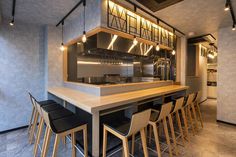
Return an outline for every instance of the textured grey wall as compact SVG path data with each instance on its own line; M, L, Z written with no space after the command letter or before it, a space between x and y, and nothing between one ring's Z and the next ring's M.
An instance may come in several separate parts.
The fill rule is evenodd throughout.
M41 48L44 46L43 39L43 31L42 27L29 25L23 24L25 25L18 24L13 27L9 27L9 25L5 22L0 25L0 55L1 53L0 62L0 127L0 131L2 131L26 125L28 124L28 120L31 112L32 107L28 96L27 91L31 91L36 98L40 99L44 98L43 92L45 91L44 86L44 54Z
M231 27L227 27L229 28L223 28L219 30L218 52L218 76L217 97L217 119L220 120L231 123L236 124L236 105L235 101L236 89L236 33L231 31Z
M64 37L64 42L66 43L81 36L84 30L84 26L83 22L84 22L83 6L81 5L73 14L78 15L73 17L75 18L67 18L69 19L65 21L65 27L64 33L65 31ZM88 31L93 29L101 25L101 1L103 0L87 0L86 4L85 15L86 13L85 20L85 30Z
M59 48L60 48L61 41L60 34L60 29L59 29L54 26L47 26L46 29L46 38L45 40L47 44L46 47L45 52L46 50L46 58L47 62L45 66L46 66L46 71L45 75L46 79L46 85L45 83L46 88L48 87L61 86L63 83L63 52L61 52Z

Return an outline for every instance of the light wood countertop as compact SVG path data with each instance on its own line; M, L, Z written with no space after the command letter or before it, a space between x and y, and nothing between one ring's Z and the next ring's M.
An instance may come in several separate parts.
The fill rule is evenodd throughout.
M92 114L92 113L116 107L130 103L132 103L146 99L150 98L164 95L188 89L188 87L187 86L175 85L169 85L169 86L140 90L135 91L116 94L104 96L96 96L81 92L77 90L72 89L63 87L59 87L49 88L48 91L49 93L54 95L74 105L75 106Z

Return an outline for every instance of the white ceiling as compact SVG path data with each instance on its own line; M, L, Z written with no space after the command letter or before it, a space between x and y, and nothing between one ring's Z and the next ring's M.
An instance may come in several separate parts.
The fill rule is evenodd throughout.
M168 23L174 26L186 34L190 32L195 32L195 36L204 34L217 32L218 28L221 27L232 26L232 21L230 13L224 11L225 0L185 0L181 2L159 11L155 13L158 17L162 19ZM76 3L80 0L16 0L16 21L21 21L30 23L43 24L56 24ZM10 19L11 15L12 5L12 0L0 0L0 7L2 7L2 14L6 19ZM236 15L236 0L232 0L234 10ZM73 13L72 17L77 15L77 13Z

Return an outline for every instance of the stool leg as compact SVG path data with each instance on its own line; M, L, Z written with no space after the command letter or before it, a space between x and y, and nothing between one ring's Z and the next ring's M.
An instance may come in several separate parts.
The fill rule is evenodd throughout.
M87 126L86 124L84 130L83 128L83 132L84 146L84 156L87 157L88 157L88 148L87 139L88 141L87 136Z
M29 143L32 144L34 138L34 134L36 126L38 121L39 113L37 112L36 111L35 115L31 130L30 131Z
M103 157L106 157L107 141L107 131L104 125L103 134Z
M42 157L46 157L47 155L48 150L51 136L52 132L50 128L48 127L46 141L45 140L44 152L43 150L42 154L43 152Z
M57 134L56 133L55 140L53 150L52 157L56 157L57 155L57 151L60 141L60 136ZM74 156L73 155L74 155L72 151L72 156L72 157L76 157ZM72 150L73 150L74 146L73 144L72 146ZM72 138L72 144L73 142L73 136Z
M122 140L123 141L123 145L124 155L125 157L129 157L129 151L128 140L125 136Z
M161 157L161 153L159 139L158 131L156 123L152 125L155 139L157 153L158 155L158 157Z
M164 131L166 138L166 139L169 149L169 156L172 157L173 156L172 151L170 140L168 129L166 119L165 117L163 120L164 130Z
M152 125L149 125L149 144L151 144L152 132Z
M191 116L190 106L187 106L187 110L189 117L190 122L193 133L193 135L195 135L195 131L193 123L192 114Z
M132 146L131 151L132 155L134 155L135 147L135 134L133 134L132 137Z
M39 127L37 133L36 140L34 146L34 156L36 156L38 151L38 147L40 140L43 126L43 122L44 122L42 117L40 118Z
M196 130L198 130L198 123L197 119L196 112L194 105L194 103L192 103L191 106L193 113L193 115L195 123Z
M197 101L196 105L198 114L200 119L201 125L202 129L203 127L203 123L202 116L199 104Z
M188 141L189 143L189 139L188 126L187 121L185 113L184 108L181 108L181 112L184 123L184 127L186 135Z
M174 130L173 122L171 114L168 115L170 116L168 116L170 128L173 141L175 150L175 154L178 155L178 150L177 145L176 138Z
M147 146L146 135L144 127L140 132L141 134L141 139L144 153L144 156L146 157L150 156L148 154Z
M47 136L49 127L47 126L45 130L44 138L43 141L41 153L41 157L43 156L43 153L45 149L45 147Z
M185 145L184 137L183 132L183 131L180 119L179 112L178 110L176 113L176 117L178 125L180 132L182 140L183 145Z
M29 134L32 126L32 122L34 117L36 116L34 116L35 114L35 107L33 107L30 120L28 128L28 134Z
M76 144L75 133L73 133L75 132L71 133L71 137L72 151L72 157L76 157L76 153L75 144Z

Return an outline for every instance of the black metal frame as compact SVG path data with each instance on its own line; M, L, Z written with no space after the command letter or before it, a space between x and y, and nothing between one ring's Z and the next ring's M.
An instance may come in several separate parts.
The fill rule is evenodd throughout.
M56 25L57 28L60 24L64 23L64 22L69 15L77 8L82 4L84 5L82 6L86 6L86 0L81 0L67 13Z
M185 35L185 34L176 28L172 26L166 22L159 18L155 15L151 13L145 9L140 6L129 0L124 0L126 1L132 5L134 6L135 13L137 8L142 11L149 15L157 20L157 23L161 22L169 27L173 29L173 32L175 30L176 31L183 35Z
M109 0L108 0L107 7L107 27L112 29L126 33L135 36L151 41L170 47L175 49L176 43L175 45L176 40L175 29L173 29L173 36L170 35L168 30L164 29L155 28L154 24L155 24L159 27L160 27L158 24L151 22L148 25L148 20L140 16L140 20L139 22L136 16L134 16L130 15L125 7L124 8L123 6L124 10L119 10L118 6L120 5L118 4L117 4L112 1L115 5L114 6L110 6L109 4ZM138 7L134 6L134 10L138 9L136 8Z

